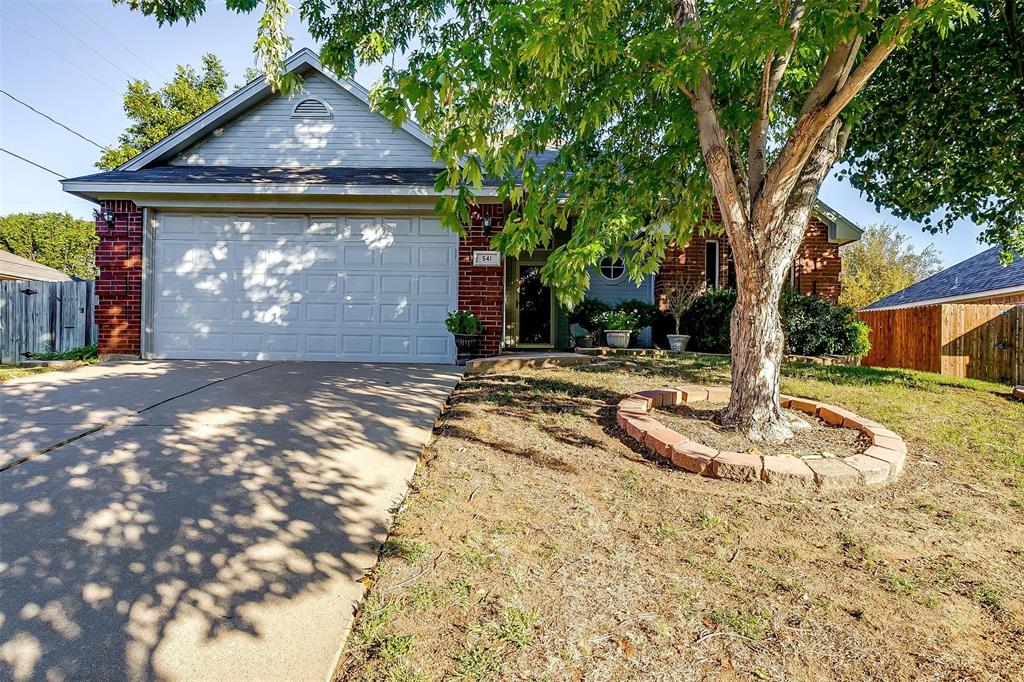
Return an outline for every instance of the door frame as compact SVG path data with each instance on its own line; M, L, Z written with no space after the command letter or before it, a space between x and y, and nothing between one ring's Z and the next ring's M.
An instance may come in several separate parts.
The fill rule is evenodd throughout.
M519 288L520 267L542 267L546 262L547 258L534 256L520 259L507 259L512 262L508 264L512 270L513 281L508 293L511 298L509 309L510 318L508 322L509 331L513 341L510 345L510 349L552 349L556 346L558 313L557 301L553 290L549 285L550 309L549 341L545 343L519 343L520 321Z

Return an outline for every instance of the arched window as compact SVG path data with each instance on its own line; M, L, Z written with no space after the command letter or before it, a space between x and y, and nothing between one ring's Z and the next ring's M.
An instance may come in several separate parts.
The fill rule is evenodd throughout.
M621 258L605 257L600 263L600 271L602 276L606 279L613 281L621 279L627 271Z
M299 101L295 106L292 113L292 118L307 118L328 119L332 118L333 114L331 107L322 100L315 98L306 98Z

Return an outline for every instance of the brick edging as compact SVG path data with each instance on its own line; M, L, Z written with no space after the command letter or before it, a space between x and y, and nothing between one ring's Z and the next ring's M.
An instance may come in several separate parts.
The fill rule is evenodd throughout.
M617 423L629 436L679 468L708 477L747 482L759 481L773 485L811 489L830 490L865 485L880 485L897 477L905 464L907 449L902 437L878 423L841 408L808 399L783 396L782 406L816 416L833 425L859 430L871 440L872 445L862 453L839 459L805 459L787 456L761 456L722 450L698 443L665 426L650 414L654 408L712 400L718 402L729 400L729 387L708 387L685 385L635 393L620 401L617 410Z

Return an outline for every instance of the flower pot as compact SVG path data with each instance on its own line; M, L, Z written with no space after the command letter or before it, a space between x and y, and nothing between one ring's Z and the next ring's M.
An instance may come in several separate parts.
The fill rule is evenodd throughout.
M686 350L686 347L690 338L690 335L677 335L671 334L667 336L669 343L671 352L681 353Z
M465 364L466 360L475 357L482 355L482 343L484 336L481 334L453 334L457 350L457 364Z
M628 348L632 330L606 330L605 333L607 343L610 348Z
M584 335L575 336L576 346L580 348L589 348L593 347L593 338L589 333Z

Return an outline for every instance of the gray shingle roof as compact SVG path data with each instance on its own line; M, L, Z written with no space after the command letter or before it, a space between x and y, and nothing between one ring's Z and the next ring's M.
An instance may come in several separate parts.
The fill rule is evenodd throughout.
M877 309L912 304L925 304L932 300L958 296L976 295L981 296L986 292L1015 287L1024 287L1024 259L1017 258L1008 266L1002 266L999 261L1000 247L993 247L898 292L892 294L866 307L865 310Z
M157 184L299 184L322 185L420 185L433 186L437 174L442 169L434 168L373 168L331 167L301 168L218 166L172 166L168 165L129 171L112 171L88 175L69 179L64 182L85 182L108 183L113 182Z

